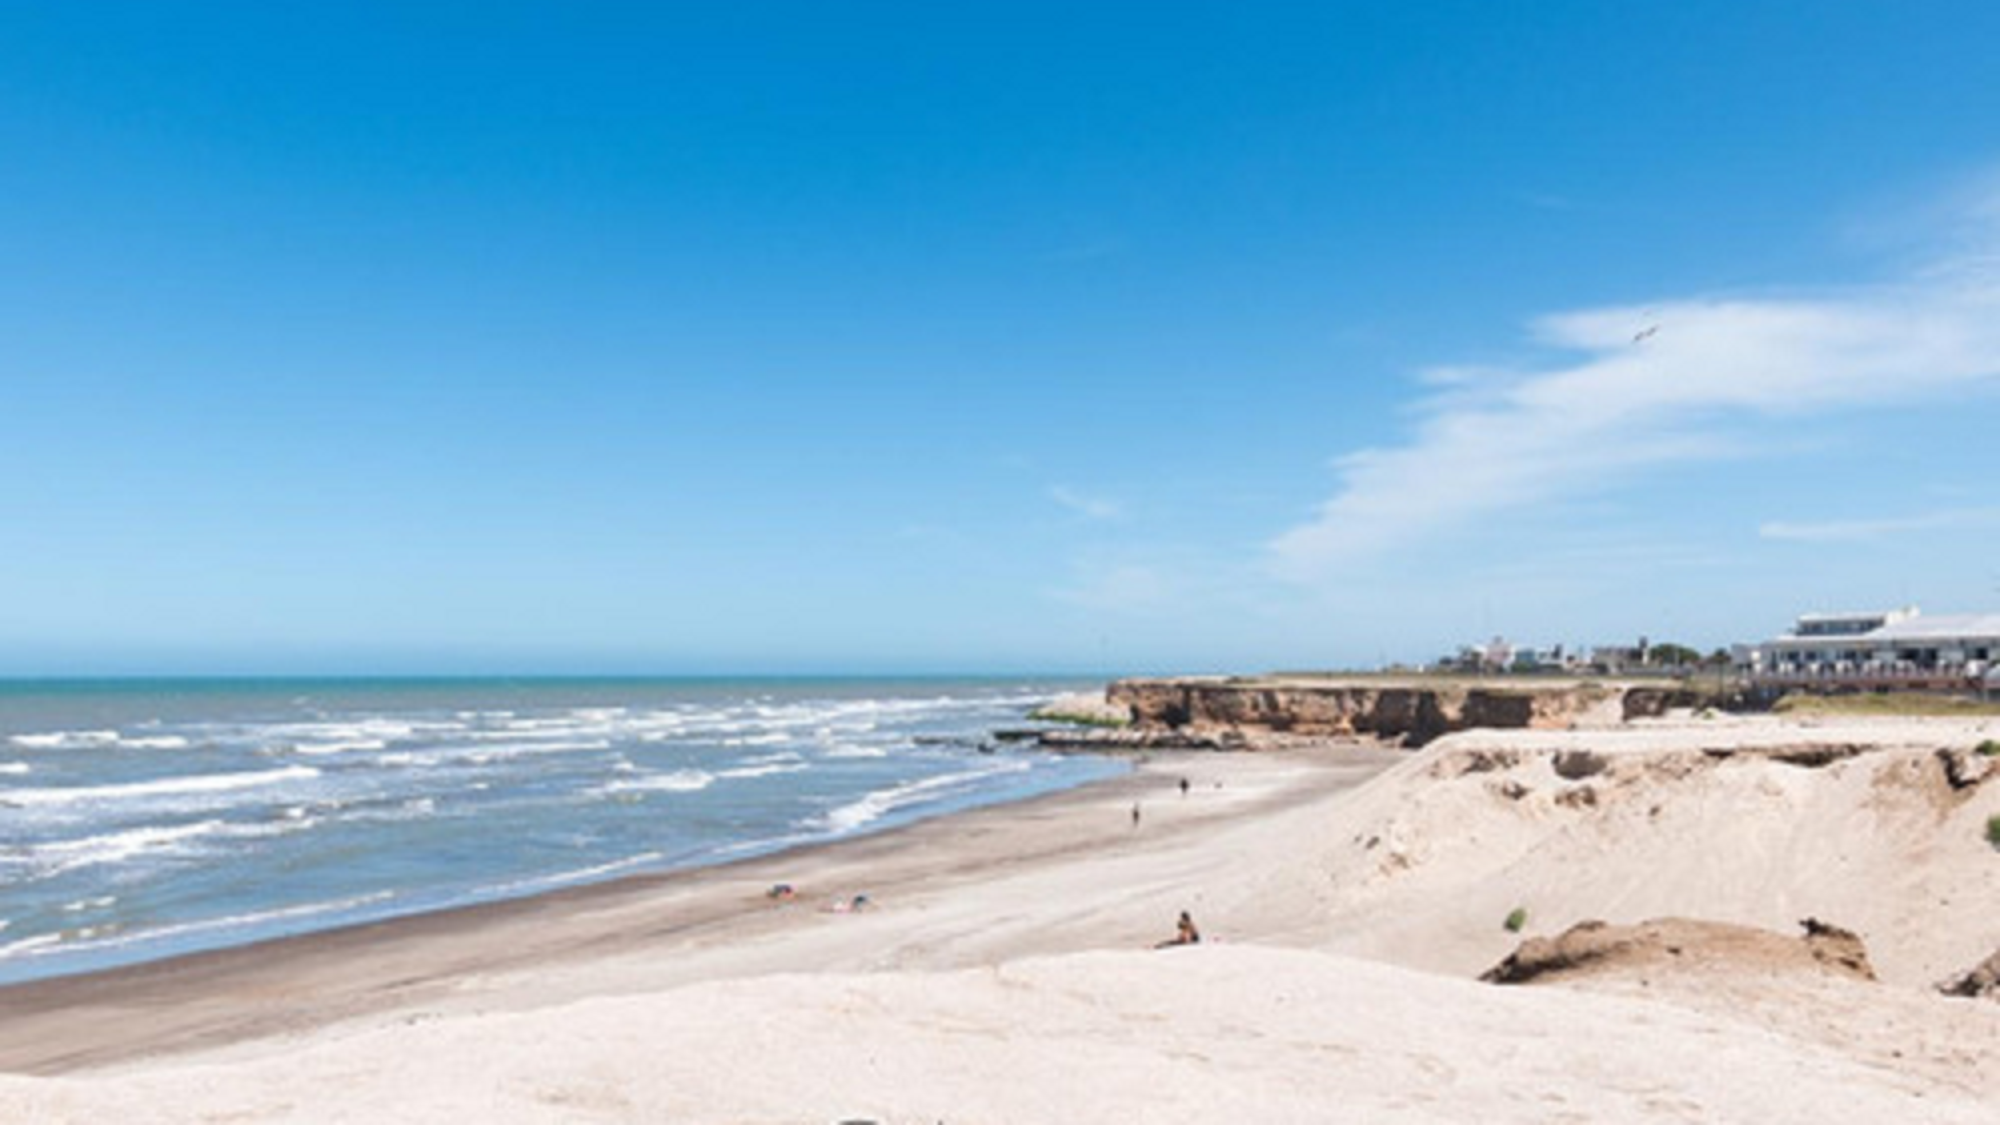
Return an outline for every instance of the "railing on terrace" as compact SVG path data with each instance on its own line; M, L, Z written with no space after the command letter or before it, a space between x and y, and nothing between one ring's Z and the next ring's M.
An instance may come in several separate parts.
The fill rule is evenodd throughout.
M1989 684L1995 681L1995 672L1967 665L1951 665L1928 668L1917 666L1835 664L1792 668L1783 667L1758 669L1750 672L1753 683L1779 685L1829 685L1888 688L1925 686L1979 687L1983 680Z

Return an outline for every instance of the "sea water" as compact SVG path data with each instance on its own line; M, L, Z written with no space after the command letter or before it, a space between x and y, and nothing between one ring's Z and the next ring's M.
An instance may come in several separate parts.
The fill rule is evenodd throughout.
M723 862L1074 786L1124 769L1105 758L1051 755L990 738L1071 684L1043 681L683 680L163 681L0 682L0 983L66 974L375 919L523 895L630 874Z

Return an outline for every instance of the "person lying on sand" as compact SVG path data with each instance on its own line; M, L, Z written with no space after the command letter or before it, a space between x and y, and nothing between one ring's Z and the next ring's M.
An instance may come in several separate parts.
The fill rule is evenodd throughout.
M796 896L796 890L790 883L776 883L766 893L767 898L779 901L792 901Z

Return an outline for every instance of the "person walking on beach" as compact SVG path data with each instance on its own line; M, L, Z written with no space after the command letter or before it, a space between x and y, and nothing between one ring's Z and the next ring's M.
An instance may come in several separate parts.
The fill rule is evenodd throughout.
M1141 818L1141 808L1139 803L1135 802L1131 809L1131 824L1134 831L1140 826Z
M1190 788L1190 783L1189 779L1185 777L1181 777L1178 784L1182 796L1185 797L1189 794Z

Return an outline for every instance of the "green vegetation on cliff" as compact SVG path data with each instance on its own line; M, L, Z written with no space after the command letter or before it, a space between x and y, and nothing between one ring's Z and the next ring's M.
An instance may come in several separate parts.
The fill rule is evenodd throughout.
M1773 710L1781 714L1847 716L2000 716L2000 702L1984 701L1964 696L1921 692L1873 692L1869 693L1835 695L1799 694L1787 695L1775 704Z

